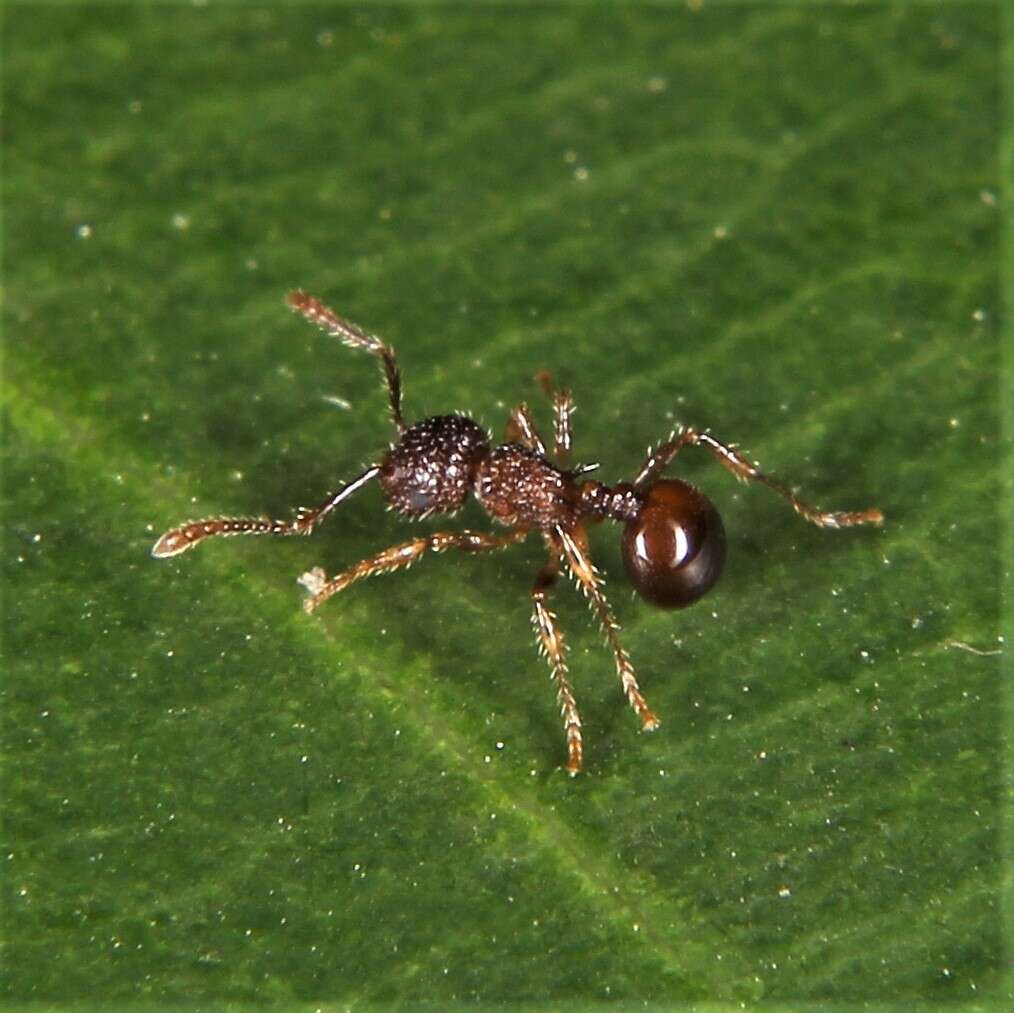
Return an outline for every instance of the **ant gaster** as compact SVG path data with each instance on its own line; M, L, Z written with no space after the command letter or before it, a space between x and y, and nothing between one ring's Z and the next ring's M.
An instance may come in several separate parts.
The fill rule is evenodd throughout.
M581 722L568 673L564 636L546 597L564 566L587 598L604 631L625 696L646 731L658 728L659 720L646 704L591 558L585 526L588 520L608 519L623 522L622 559L631 582L642 597L661 608L682 608L695 602L716 583L726 558L726 540L721 518L712 503L692 485L659 476L685 446L699 445L740 480L763 483L782 496L805 521L830 529L882 521L881 511L821 512L798 498L787 486L762 473L733 447L704 432L684 427L649 454L632 481L610 486L580 477L597 466L571 467L573 401L568 390L554 388L547 373L539 378L554 408L554 438L551 456L524 403L510 413L503 444L493 447L486 431L465 415L438 415L407 426L402 414L400 374L393 349L299 290L288 296L290 308L349 346L380 357L398 438L380 460L313 508L300 508L293 520L218 518L188 522L162 535L151 551L158 559L178 555L209 537L248 534L281 535L309 534L337 506L373 479L378 480L389 508L414 519L456 512L470 494L507 531L499 534L468 530L419 536L371 556L329 580L319 567L299 578L310 594L303 606L309 612L362 578L408 567L427 552L455 548L477 553L518 543L534 530L541 535L550 556L531 587L532 621L539 648L548 659L565 728L568 754L566 769L572 776L582 768L583 746Z

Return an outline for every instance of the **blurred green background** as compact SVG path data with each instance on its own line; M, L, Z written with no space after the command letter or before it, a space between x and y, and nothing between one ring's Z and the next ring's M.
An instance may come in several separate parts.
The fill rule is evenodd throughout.
M4 744L4 999L311 1001L856 1000L975 1000L1000 995L1000 792L998 136L998 6L500 6L24 5L5 9ZM570 781L548 671L532 647L528 593L544 551L536 539L498 556L426 558L409 573L367 581L306 618L295 578L314 564L334 571L421 530L384 511L376 488L351 499L311 540L234 540L158 564L147 555L156 534L189 517L288 512L374 461L391 436L375 365L291 316L282 299L300 285L398 349L410 418L462 408L498 433L510 406L526 398L550 421L531 376L546 368L575 390L577 455L617 482L679 421L711 427L827 509L884 508L885 528L829 533L807 527L767 491L743 487L693 450L678 465L722 509L731 544L727 575L709 599L684 613L658 613L635 599L621 573L616 527L596 528L592 545L660 731L639 735L587 609L568 585L555 596L586 728L587 774ZM489 526L473 504L460 518L423 527Z

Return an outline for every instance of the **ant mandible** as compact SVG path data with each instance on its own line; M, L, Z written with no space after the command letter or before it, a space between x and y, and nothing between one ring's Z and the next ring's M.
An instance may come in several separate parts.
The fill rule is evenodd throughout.
M407 426L402 415L400 374L393 349L300 290L287 296L292 309L350 347L378 355L385 373L391 416L399 436L380 460L313 508L298 508L294 521L259 518L216 518L188 522L159 537L151 552L157 558L173 557L216 535L307 535L336 507L372 480L378 479L389 508L414 519L457 512L471 492L492 519L509 529L503 534L466 530L417 537L373 555L330 579L317 567L299 578L310 594L303 607L311 613L329 598L365 577L406 568L426 553L455 548L475 552L499 549L521 541L533 530L541 535L550 555L531 588L532 622L539 648L548 659L567 736L567 771L573 776L581 770L583 753L582 725L569 677L564 636L546 598L564 565L587 598L604 631L625 696L647 732L660 724L645 702L589 552L586 519L623 521L622 554L626 572L639 595L661 608L684 608L701 598L719 579L727 552L723 524L713 504L691 484L659 476L685 446L700 445L739 480L761 482L783 497L802 518L818 526L833 529L883 521L881 511L821 512L800 499L786 486L758 470L732 446L694 428L682 428L648 455L633 481L611 486L580 477L598 465L571 467L573 402L569 390L554 388L547 373L538 377L554 408L554 437L551 457L524 402L510 413L503 444L492 447L490 437L472 418L459 414L434 416Z

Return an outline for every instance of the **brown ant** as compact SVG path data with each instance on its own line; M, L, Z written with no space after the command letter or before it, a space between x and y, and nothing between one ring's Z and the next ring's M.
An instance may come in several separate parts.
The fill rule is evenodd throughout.
M549 561L539 572L532 589L532 621L538 645L549 661L567 737L567 771L574 776L581 769L583 750L581 722L569 677L563 633L546 600L563 564L584 593L603 627L624 693L646 731L658 728L659 720L645 702L589 552L585 521L607 519L624 522L622 557L631 582L642 597L661 608L682 608L695 602L716 583L727 555L724 528L716 508L701 492L683 481L658 477L685 446L700 445L740 480L761 482L783 497L804 520L828 529L882 521L881 511L821 512L799 499L787 486L762 473L733 447L704 432L685 427L648 455L633 481L610 486L579 478L597 465L571 467L573 401L568 390L554 388L547 373L538 377L554 407L554 438L551 458L525 403L515 408L507 421L504 444L492 447L489 435L472 419L460 414L435 416L407 426L402 416L400 375L393 349L300 290L288 296L290 308L349 346L380 357L398 438L379 461L314 507L298 509L295 519L217 518L189 522L159 537L151 552L158 559L180 554L208 537L247 534L285 535L308 534L336 507L371 480L378 479L389 508L414 519L457 512L471 492L485 511L508 530L503 535L469 530L420 536L373 555L330 579L318 567L299 578L310 594L303 607L309 612L362 578L408 567L426 552L453 548L477 553L518 543L535 529L548 547Z

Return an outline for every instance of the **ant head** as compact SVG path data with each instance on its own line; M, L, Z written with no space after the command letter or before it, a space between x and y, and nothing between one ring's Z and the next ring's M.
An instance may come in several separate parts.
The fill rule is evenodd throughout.
M663 608L682 608L698 600L714 585L722 572L726 553L726 543L723 523L713 504L695 488L679 480L663 480L652 484L645 492L643 505L635 516L627 522L622 541L622 556L629 577L638 593L650 603Z

